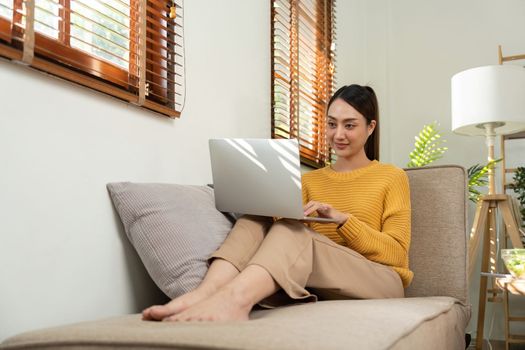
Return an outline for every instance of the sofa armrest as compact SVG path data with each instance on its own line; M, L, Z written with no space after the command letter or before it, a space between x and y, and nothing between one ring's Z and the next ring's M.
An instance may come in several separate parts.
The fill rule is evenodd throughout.
M406 296L448 296L453 297L466 304L468 303L467 262L467 208L468 198L466 170L462 166L446 165L406 169L410 184L412 212L412 235L409 256L410 267L414 274L414 279L406 291Z

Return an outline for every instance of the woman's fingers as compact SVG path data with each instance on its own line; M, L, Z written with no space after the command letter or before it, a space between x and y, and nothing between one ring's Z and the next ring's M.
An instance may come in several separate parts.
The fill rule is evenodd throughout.
M314 201L309 201L304 207L304 215L307 216L312 213L316 210L316 207L318 203Z
M315 203L314 201L311 201L306 204L305 204L303 208L305 214L306 216L308 211L309 213L312 207L313 207Z
M331 208L331 206L327 205L327 204L314 201L311 201L305 205L304 208L304 215L307 216L312 213L316 211L319 213L323 214L327 214Z
M316 211L320 217L327 218L335 219L341 222L343 225L349 217L349 215L340 212L334 208L329 204L313 201L309 201L304 207L304 215L307 216Z

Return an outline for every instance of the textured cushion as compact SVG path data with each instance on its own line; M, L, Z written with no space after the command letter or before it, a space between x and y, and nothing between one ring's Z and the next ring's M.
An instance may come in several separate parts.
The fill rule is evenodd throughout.
M467 198L467 178L465 168L458 166L438 166L409 169L406 171L409 179L411 196L412 216L412 227L411 244L409 254L409 265L414 274L414 278L410 286L405 292L406 296L448 296L456 298L462 302L467 303L468 290L467 279L467 222L466 218Z
M215 207L212 188L204 186L190 186L186 185L134 183L110 183L107 186L115 207L121 218L126 234L139 255L149 274L160 289L171 299L194 289L204 277L207 269L206 259L221 245L233 224L219 211Z
M199 322L177 323L141 321L139 314L25 333L6 340L0 348L7 349L95 349L266 349L292 350L325 349L364 349L371 350L388 349L394 344L425 344L417 349L464 349L464 330L468 321L469 311L452 298L442 297L397 299L328 301L283 307L270 310L252 311L250 321L238 322ZM418 328L443 315L448 313L447 321L434 329L432 340L438 341L432 344L416 339L411 339L411 334L418 336ZM459 344L457 348L441 346L446 344ZM443 339L450 336L454 339Z
M471 313L470 307L455 305L454 307L434 318L426 320L422 323L413 331L409 333L399 340L390 350L396 350L417 349L432 350L455 349L461 350L465 349L465 328L469 321Z

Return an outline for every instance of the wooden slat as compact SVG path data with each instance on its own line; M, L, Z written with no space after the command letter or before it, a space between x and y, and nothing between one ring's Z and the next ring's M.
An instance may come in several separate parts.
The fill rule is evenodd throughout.
M315 0L308 3L303 0L291 0L289 14L274 7L272 11L272 35L280 37L281 41L286 42L286 48L276 40L272 38L272 110L275 120L272 124L275 130L272 135L286 135L300 138L300 143L307 145L304 156L317 164L323 163L323 159L330 157L326 144L319 135L323 135L325 127L324 123L326 102L332 91L325 91L333 87L333 75L327 73L330 57L324 56L331 54L325 37L333 38L332 33L325 33L326 28L332 31L333 27L328 27L326 6L327 1L321 0ZM274 88L280 84L286 93L276 94ZM289 103L276 101L277 96L287 99ZM278 57L274 52L280 47L282 57ZM287 125L288 130L281 130L278 125Z
M525 138L525 131L522 131L522 132L506 135L505 135L502 137L506 140L523 139Z
M2 39L8 42L11 41L11 25L10 21L8 21L0 17L0 39Z
M281 43L274 43L274 53L277 54L278 54L288 61L290 60L290 59L289 52L290 54L289 48L284 47ZM289 67L289 63L285 66Z
M288 10L288 12L290 8L290 4L289 0L274 0L276 1L272 1L276 4L281 8L284 8ZM274 7L275 9L275 6Z
M525 54L520 54L522 55L515 55L502 57L501 61L504 62L509 61L520 60L524 60L525 58Z
M17 61L21 60L22 56L22 52L19 50L9 46L0 43L0 56L13 60Z
M514 322L521 322L525 321L525 317L511 316L509 316L508 319L509 321Z
M511 343L525 343L525 335L521 335L511 334L509 336L508 342Z

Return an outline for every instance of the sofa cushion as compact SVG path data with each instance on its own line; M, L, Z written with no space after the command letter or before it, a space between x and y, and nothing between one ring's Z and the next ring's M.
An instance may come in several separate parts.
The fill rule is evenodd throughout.
M456 305L456 306L432 319L425 320L413 331L404 336L391 347L390 350L422 349L427 350L432 350L455 349L462 350L466 348L465 339L465 328L470 318L470 309Z
M409 265L414 274L412 282L405 292L405 296L449 296L457 299L464 303L468 303L467 266L466 254L467 240L467 221L466 217L467 201L467 181L466 170L459 166L432 166L427 167L407 169L410 187L412 212L412 231L409 255Z
M453 329L464 330L469 317L469 310L452 298L445 297L399 299L326 301L296 305L267 310L259 310L251 312L250 321L208 323L202 322L177 323L141 321L139 314L25 333L6 340L0 348L5 349L40 349L44 348L63 349L121 349L125 348L142 349L342 349L386 349L400 341L405 341L422 326L448 312L448 323L442 324L443 329L435 329L435 339L442 339L446 336L458 336L453 340L454 344L461 344L464 339L463 332L454 332Z
M107 185L111 198L123 224L127 236L139 255L149 274L160 289L172 299L194 289L202 280L207 270L207 258L220 246L232 227L232 222L215 208L213 190L206 186L193 186L187 185L121 182L123 183L111 183Z

